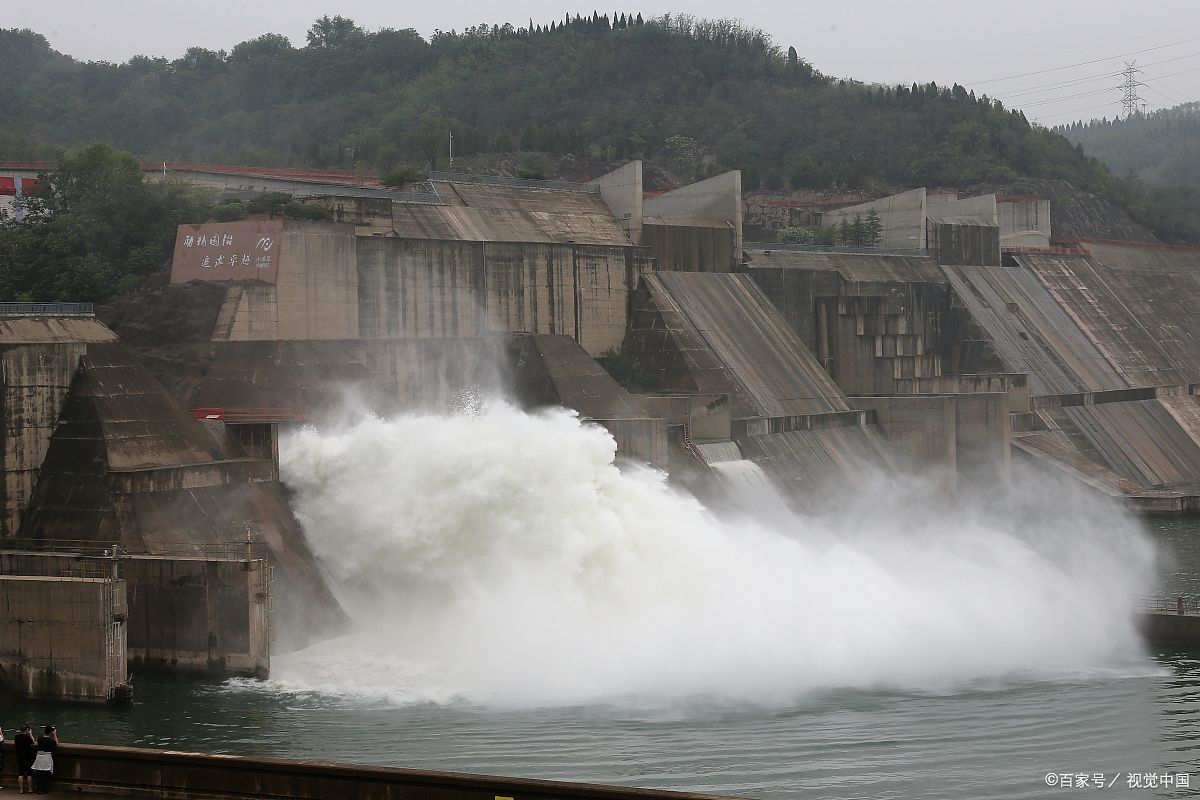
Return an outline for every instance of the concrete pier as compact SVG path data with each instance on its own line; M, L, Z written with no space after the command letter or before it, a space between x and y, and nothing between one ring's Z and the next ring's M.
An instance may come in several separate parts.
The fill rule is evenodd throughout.
M735 800L714 795L578 783L306 761L211 755L145 749L67 744L56 755L55 791L72 793L73 797L166 797L182 799L229 800L251 798L275 800L333 798L341 800L595 800ZM11 743L4 743L4 779L15 778L15 760Z
M1147 641L1156 645L1186 648L1200 648L1200 613L1192 604L1179 597L1178 606L1172 607L1173 603L1162 599L1148 606L1146 610L1139 614L1137 620L1139 627Z
M125 622L127 616L126 585L122 580L98 577L53 577L0 575L0 683L18 696L103 702L120 699L128 685Z
M128 596L124 634L131 669L226 678L236 676L267 678L270 667L270 569L265 558L232 556L238 545L233 544L221 556L160 556L123 554L117 561L100 556L98 548L78 547L56 553L25 550L0 551L0 576L39 576L46 598L31 589L33 608L51 601L59 577L110 569L122 580L122 602Z

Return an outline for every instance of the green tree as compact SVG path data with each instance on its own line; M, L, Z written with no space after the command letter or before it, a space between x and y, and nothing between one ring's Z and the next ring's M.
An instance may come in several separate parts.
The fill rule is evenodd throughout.
M865 223L861 214L856 214L854 219L848 228L846 240L848 244L859 246L866 244L866 236Z
M846 218L842 218L836 227L837 237L837 244L848 244L852 243L852 229L851 224Z
M881 218L877 211L873 208L868 210L863 229L863 244L871 246L876 246L882 241L883 231L883 226Z
M436 170L438 165L438 157L444 148L448 148L448 137L451 130L452 121L448 118L436 107L430 107L419 115L417 127L415 135L417 144L422 154L427 160L431 170Z
M311 26L306 35L308 46L314 48L336 48L352 43L362 41L365 37L365 32L350 19L338 15L331 18L325 14Z
M958 85L881 86L828 78L815 71L794 48L778 47L763 32L734 23L679 15L606 19L595 12L586 19L573 14L536 34L508 25L476 25L461 31L436 31L427 41L412 30L365 31L343 16L316 19L301 49L274 33L234 46L230 54L195 48L176 61L140 56L121 64L80 62L53 50L44 37L30 31L0 30L0 156L44 159L98 139L143 158L329 168L358 164L373 170L438 163L446 148L444 120L453 120L456 155L483 162L491 155L521 149L600 160L671 155L667 141L684 136L724 168L741 169L747 190L756 185L881 190L927 184L956 185L1027 178L1070 181L1079 188L1116 202L1135 202L1109 169L1091 157L1090 135L1117 138L1110 143L1148 184L1197 186L1200 141L1192 111L1117 125L1106 120L1076 132L1086 152L988 97L976 97ZM1130 205L1163 236L1185 235L1197 213L1180 194L1151 191L1158 199Z
M28 199L23 219L0 222L0 296L26 298L36 301L105 301L158 273L168 261L178 224L205 220L210 207L208 199L191 186L145 180L135 158L97 143L65 156L56 168L39 176L39 189Z

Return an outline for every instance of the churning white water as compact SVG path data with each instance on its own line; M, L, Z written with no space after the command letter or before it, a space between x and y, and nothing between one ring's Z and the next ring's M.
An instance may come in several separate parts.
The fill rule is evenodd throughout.
M465 414L369 418L338 432L299 431L283 444L281 470L312 546L330 573L357 628L340 638L274 659L275 678L288 688L406 703L454 700L513 706L701 696L780 703L814 688L892 686L936 689L981 680L1068 675L1130 663L1140 652L1131 617L1133 598L1150 591L1154 553L1133 522L1113 507L1040 482L986 498L940 496L916 483L883 479L848 496L839 513L821 515L718 513L669 487L660 472L617 468L611 435L561 410L529 415L497 401Z

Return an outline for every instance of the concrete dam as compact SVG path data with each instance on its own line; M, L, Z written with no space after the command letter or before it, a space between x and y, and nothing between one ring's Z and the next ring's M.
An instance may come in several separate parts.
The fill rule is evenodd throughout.
M1190 512L1200 507L1200 410L1196 396L1200 249L1053 234L1054 209L1046 198L932 196L923 189L826 214L823 225L873 209L884 222L883 244L861 251L744 242L740 175L730 173L649 197L637 161L584 185L437 174L412 194L338 186L271 185L330 210L332 222L266 219L180 225L167 288L113 307L0 305L0 349L3 353L4 514L0 531L0 626L18 646L0 650L0 679L23 695L103 700L119 697L131 670L266 676L274 653L294 650L343 628L349 617L330 567L331 542L313 542L305 527L320 516L281 476L281 450L299 430L337 430L350 415L438 414L482 396L501 396L522 409L567 409L608 432L620 465L651 467L697 498L726 493L733 473L749 493L766 486L790 507L820 513L847 498L872 498L881 475L925 475L946 493L1008 482L1014 463L1026 464L1143 512ZM72 598L33 621L17 612L31 593ZM258 188L259 175L196 176L230 193ZM78 643L69 659L49 644L64 637Z

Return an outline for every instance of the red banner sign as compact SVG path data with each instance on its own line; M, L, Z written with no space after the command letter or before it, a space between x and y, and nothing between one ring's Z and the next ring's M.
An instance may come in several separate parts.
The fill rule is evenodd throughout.
M254 280L275 283L277 278L283 239L283 220L256 220L238 222L179 225L172 266L171 283L181 283L193 280L222 281L239 281Z

